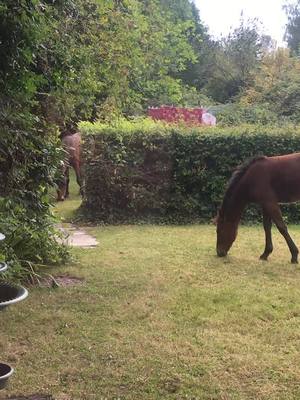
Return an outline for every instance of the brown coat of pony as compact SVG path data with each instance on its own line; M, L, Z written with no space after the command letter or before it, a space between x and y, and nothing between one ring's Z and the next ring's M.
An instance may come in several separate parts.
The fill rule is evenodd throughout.
M76 175L76 179L81 191L82 187L81 164L81 137L79 132L73 134L69 134L62 137L62 144L66 154L62 170L62 178L59 184L58 183L57 198L58 201L62 201L69 196L69 169L71 166L74 170Z

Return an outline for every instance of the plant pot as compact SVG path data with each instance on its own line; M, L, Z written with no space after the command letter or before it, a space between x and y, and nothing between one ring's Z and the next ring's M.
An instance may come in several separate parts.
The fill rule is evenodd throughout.
M13 374L14 370L10 365L2 363L0 363L0 389L2 389L6 387L8 382L8 380L12 374Z
M28 291L24 287L10 284L9 283L1 282L0 285L0 310L1 310L8 306L16 303L25 299L28 295Z

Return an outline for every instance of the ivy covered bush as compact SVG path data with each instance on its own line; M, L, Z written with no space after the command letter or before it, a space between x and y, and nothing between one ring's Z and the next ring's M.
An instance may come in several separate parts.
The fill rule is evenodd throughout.
M9 273L11 279L25 279L36 272L38 268L49 263L61 262L67 258L67 249L57 242L49 195L49 188L54 185L56 172L63 157L59 144L57 124L42 111L45 105L44 99L50 98L49 82L39 67L46 64L46 44L48 36L49 22L46 10L39 2L17 0L12 2L0 1L0 29L3 39L0 45L0 232L6 235L6 239L0 243L0 261L6 261L10 264Z
M215 216L223 197L227 182L235 167L246 159L259 154L274 155L300 151L300 130L292 126L283 128L256 126L245 126L224 128L168 126L146 120L138 122L123 122L113 126L97 123L81 123L81 129L84 138L85 176L85 195L82 207L83 213L89 220L107 222L123 222L152 221L180 223L185 222L206 221ZM300 220L300 214L296 205L285 206L285 216L295 222ZM246 213L246 220L257 220L259 211L255 208L249 208Z
M37 267L47 264L53 264L62 261L67 258L67 249L56 241L58 233L54 226L54 220L52 216L49 192L49 187L54 185L57 165L60 161L62 151L58 143L57 134L48 132L46 137L32 127L28 127L27 130L14 131L13 137L11 136L12 128L8 131L2 125L0 142L3 157L0 157L0 232L5 234L6 238L0 245L0 261L8 261L10 266L9 271L10 276L15 279L23 279L37 271Z

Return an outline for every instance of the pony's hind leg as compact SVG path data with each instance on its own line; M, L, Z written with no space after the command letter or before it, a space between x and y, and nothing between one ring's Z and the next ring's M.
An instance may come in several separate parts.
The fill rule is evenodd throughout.
M263 225L265 233L265 248L263 253L260 257L261 260L263 260L267 261L268 257L272 252L273 251L272 236L271 231L272 225L272 221L270 215L265 211L267 210L263 209Z
M62 175L58 183L57 194L57 201L64 201L67 196L66 196L67 178L67 173L68 169L64 164L64 170L62 171Z
M282 216L281 211L278 204L276 203L272 203L264 207L277 227L279 231L285 239L291 253L292 259L291 257L291 262L294 263L298 263L298 255L299 251L297 247L288 232L288 230L286 225L283 220Z
M73 166L76 176L76 180L78 185L80 189L79 190L80 195L82 195L82 183L81 172L80 165L77 161L76 164L75 162Z

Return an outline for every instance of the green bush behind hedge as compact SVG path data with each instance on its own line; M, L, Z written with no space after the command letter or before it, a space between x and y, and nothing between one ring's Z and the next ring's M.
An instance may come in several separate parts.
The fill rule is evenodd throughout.
M217 127L196 128L166 125L143 120L139 122L123 122L113 126L96 123L81 123L81 131L84 137L85 191L82 212L89 220L113 223L145 221L183 223L209 220L214 217L222 200L228 179L237 165L249 158L259 154L270 155L285 154L300 151L300 129L293 126L280 127L258 126L245 126L221 128ZM285 219L295 222L300 221L300 210L297 204L283 206ZM251 206L247 208L244 218L249 221L256 221L260 216L260 209Z

